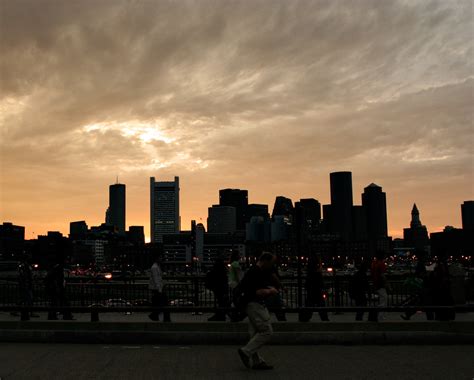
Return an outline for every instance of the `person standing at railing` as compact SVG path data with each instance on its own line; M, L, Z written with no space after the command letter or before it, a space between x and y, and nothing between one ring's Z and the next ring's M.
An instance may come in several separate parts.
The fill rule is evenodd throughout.
M239 251L233 251L230 258L229 277L229 286L231 290L232 290L236 287L243 277L243 271L240 262L240 255Z
M387 307L388 303L388 296L387 289L388 285L386 277L386 265L384 260L385 254L381 251L377 251L376 256L371 265L371 273L373 284L374 289L378 297L378 307ZM371 311L369 314L369 321L377 322L384 319L384 312Z
M163 291L163 276L161 266L161 259L159 254L155 254L152 266L151 265L149 284L149 290L151 291L152 299L152 305L155 309L149 314L149 318L154 321L159 321L160 308L167 306L167 299ZM163 311L163 322L170 322L170 313L166 311Z
M218 308L227 308L229 305L229 286L228 271L223 256L218 256L213 266L206 276L206 287L214 293L215 303ZM214 315L208 318L208 321L226 321L226 312L219 310L217 310Z
M349 294L352 299L355 303L355 307L367 307L367 295L369 291L369 284L367 276L367 272L368 268L367 262L363 261L359 265L358 269L353 275L349 283ZM357 321L362 321L363 319L364 311L357 311L355 319Z
M306 290L306 307L325 307L325 303L324 294L325 290L322 271L321 256L310 255L308 262L308 266L305 286ZM299 322L307 322L311 320L313 312L309 311L303 311L299 313ZM326 311L318 311L321 321L329 321L328 314Z
M50 300L50 309L48 313L48 320L57 320L57 308L64 308L62 312L63 314L63 320L75 320L70 310L68 309L69 305L66 295L63 263L56 263L48 271L44 280L46 291Z

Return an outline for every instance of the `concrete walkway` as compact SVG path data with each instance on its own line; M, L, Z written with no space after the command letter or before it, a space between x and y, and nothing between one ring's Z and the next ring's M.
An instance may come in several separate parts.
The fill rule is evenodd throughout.
M40 317L23 322L8 313L0 313L0 342L37 342L135 344L241 344L248 339L246 321L237 323L225 322L207 322L208 315L172 314L173 323L151 322L145 313L135 313L131 315L120 313L101 314L99 322L90 322L90 314L76 314L76 321L47 321L45 313L40 313ZM295 344L343 344L474 344L474 322L472 313L459 314L455 322L426 321L423 315L415 315L412 321L402 321L398 314L386 314L386 319L382 322L355 322L352 314L330 315L331 322L321 322L317 316L313 316L313 321L308 323L296 322L296 314L288 314L288 322L273 322L274 332L272 344L288 345Z

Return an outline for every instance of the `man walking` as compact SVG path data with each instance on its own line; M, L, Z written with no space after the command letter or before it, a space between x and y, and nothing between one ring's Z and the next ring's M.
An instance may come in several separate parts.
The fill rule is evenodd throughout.
M249 329L250 339L247 345L238 350L239 355L244 365L248 368L259 370L264 370L273 369L273 367L265 362L258 352L261 347L270 340L273 331L270 321L270 315L268 310L265 305L265 299L278 294L278 290L272 286L273 280L272 275L272 271L276 258L271 252L263 252L255 265L249 269L242 280L241 287L243 293L247 304L245 309L249 320Z

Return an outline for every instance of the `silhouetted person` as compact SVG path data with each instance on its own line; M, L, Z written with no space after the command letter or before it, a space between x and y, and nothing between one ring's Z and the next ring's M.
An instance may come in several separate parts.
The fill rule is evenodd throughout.
M248 316L250 340L246 345L238 350L239 355L244 365L248 368L259 370L263 370L272 369L273 367L267 364L262 357L258 354L258 350L269 341L273 332L270 320L270 314L265 304L266 299L277 294L278 290L273 286L272 272L275 261L275 256L269 252L263 252L256 264L249 269L242 280L241 285L245 298L246 305L245 310Z
M387 288L388 285L386 277L386 265L384 259L385 254L381 251L376 252L376 257L373 261L371 265L371 273L373 284L374 289L378 297L378 307L386 307L388 303L388 299ZM377 321L384 318L384 312L371 311L369 314L369 321Z
M423 260L418 260L415 270L414 276L409 278L405 281L405 285L409 286L411 293L412 293L408 300L403 304L406 306L413 306L426 305L426 295L428 290L426 281L427 277L427 273L425 265ZM411 317L416 314L416 310L407 311L400 317L405 320L410 320Z
M278 321L287 321L284 309L284 304L282 296L282 293L284 290L278 268L279 268L279 258L280 257L276 256L276 261L273 267L272 272L272 280L273 278L272 284L279 292L275 295L270 297L265 301L268 308L273 311Z
M233 251L230 258L230 262L228 280L229 287L231 291L231 294L233 294L234 290L243 278L244 273L242 267L240 263L240 253L237 251ZM231 321L235 322L239 322L245 318L245 313L241 310L234 304L234 309L231 315Z
M230 264L228 282L229 280L229 285L230 289L234 289L241 280L243 277L243 272L242 267L240 263L240 253L237 251L233 251L230 258Z
M65 308L62 313L63 315L63 320L74 320L73 316L70 310L68 309L69 303L66 296L64 274L64 268L62 263L57 263L49 269L44 280L46 291L50 300L50 309L48 313L48 320L58 320L57 316L58 308Z
M310 256L308 263L307 274L305 286L306 292L306 301L305 305L308 307L325 307L324 290L325 292L323 277L321 260L320 256ZM299 321L304 322L311 320L313 313L310 311L304 311L299 313ZM319 311L319 316L322 321L329 321L328 315L326 311Z
M215 303L218 308L225 308L229 307L229 296L228 273L227 267L222 256L218 256L214 264L207 276L207 286L214 294L215 299ZM210 321L226 321L226 311L216 310L215 314L207 319Z
M153 263L150 270L149 289L151 291L152 299L152 307L157 308L149 314L149 318L154 321L159 321L159 314L161 313L160 308L167 307L167 299L163 291L163 278L160 260L159 256L155 254ZM163 322L170 322L170 312L164 310L163 315Z
M433 298L435 306L454 306L454 300L451 293L451 286L448 268L447 263L443 262L438 262L434 268L433 279ZM435 310L435 319L441 321L447 321L455 319L455 312L452 310L440 310Z
M359 265L357 271L353 275L350 281L349 288L349 293L354 302L356 307L367 307L367 295L369 291L369 283L367 275L368 265L364 260ZM362 321L363 319L364 311L357 311L355 319L357 321Z

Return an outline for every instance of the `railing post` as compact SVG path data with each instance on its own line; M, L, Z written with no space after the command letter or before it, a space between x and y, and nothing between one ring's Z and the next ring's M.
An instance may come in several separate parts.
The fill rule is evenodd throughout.
M99 320L99 314L98 310L97 310L93 307L91 311L91 322L98 322Z
M21 317L21 321L29 321L30 319L30 311L28 309L24 308L22 308L20 312Z

